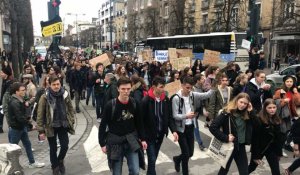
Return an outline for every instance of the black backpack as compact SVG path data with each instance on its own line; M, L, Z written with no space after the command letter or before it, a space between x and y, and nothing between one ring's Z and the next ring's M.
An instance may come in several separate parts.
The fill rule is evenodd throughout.
M113 99L112 100L112 106L111 119L114 115L116 106L116 98L115 98ZM134 98L130 97L129 101L133 104L134 110L136 109L136 100L135 102Z
M172 109L172 101L175 96L178 96L179 100L179 103L178 114L182 114L182 110L184 103L184 99L179 96L178 94L175 94L170 97L171 109ZM194 105L194 95L192 92L192 97L191 98L193 107ZM172 111L173 113L173 110L171 110Z

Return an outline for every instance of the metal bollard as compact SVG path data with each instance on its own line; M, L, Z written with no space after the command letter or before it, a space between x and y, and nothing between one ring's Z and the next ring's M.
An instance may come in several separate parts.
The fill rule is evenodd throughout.
M24 171L19 162L19 157L22 153L21 148L19 145L13 144L0 144L0 175L24 175Z

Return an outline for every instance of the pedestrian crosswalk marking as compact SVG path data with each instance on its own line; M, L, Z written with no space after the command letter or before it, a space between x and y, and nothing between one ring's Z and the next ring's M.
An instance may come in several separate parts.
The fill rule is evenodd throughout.
M103 153L98 142L98 128L95 126L93 126L93 127L88 138L83 145L84 145L84 149L93 173L101 172L110 170L109 169L106 154Z

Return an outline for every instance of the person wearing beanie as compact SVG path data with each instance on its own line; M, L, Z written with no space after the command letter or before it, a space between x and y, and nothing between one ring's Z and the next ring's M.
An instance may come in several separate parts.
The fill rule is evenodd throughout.
M1 96L0 102L0 106L2 106L3 98L3 97L5 93L9 88L9 87L12 82L12 72L9 66L6 66L5 68L4 66L0 72L0 75L2 79ZM2 113L0 113L0 133L1 133L5 132L3 130L3 124L4 114Z

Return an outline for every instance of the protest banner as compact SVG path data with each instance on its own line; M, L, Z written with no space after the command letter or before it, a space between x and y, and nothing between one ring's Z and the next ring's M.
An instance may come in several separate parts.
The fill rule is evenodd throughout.
M251 44L251 42L245 39L244 40L243 38L241 47L246 49L250 50Z
M107 54L103 54L90 60L89 59L89 63L95 68L96 64L100 62L103 63L104 67L105 67L111 64L110 60Z
M208 65L215 65L220 62L221 62L220 56L220 52L216 51L209 50L205 49L203 59L202 64L206 65L210 64Z
M170 62L171 63L173 68L177 70L182 70L186 67L190 67L191 63L191 61L190 57L183 57L179 58L175 59L177 58L173 59L171 59Z
M194 56L192 50L193 49L176 49L177 56L178 58L182 57L186 57L193 58Z
M163 62L168 61L168 50L155 50L155 61Z
M179 80L172 82L165 85L165 91L169 92L168 93L168 97L170 97L176 93L181 89L181 84Z
M168 52L169 60L176 58L179 58L177 57L176 48L168 48Z
M142 52L142 54L143 62L148 61L146 62L151 62L152 60L152 50L150 49L144 49Z

